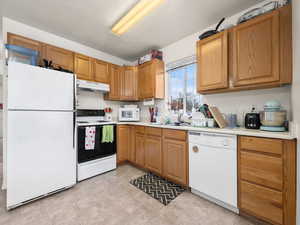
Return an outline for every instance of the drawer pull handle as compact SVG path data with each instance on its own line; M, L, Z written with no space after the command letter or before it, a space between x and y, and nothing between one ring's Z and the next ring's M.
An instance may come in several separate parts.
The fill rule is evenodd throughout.
M198 153L199 151L199 150L198 146L193 146L193 148L192 148L194 153Z

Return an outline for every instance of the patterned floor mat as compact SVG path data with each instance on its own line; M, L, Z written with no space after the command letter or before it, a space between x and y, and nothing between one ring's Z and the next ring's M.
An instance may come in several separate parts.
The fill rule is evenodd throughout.
M148 173L144 175L135 179L131 180L130 183L149 195L162 203L162 204L167 205L178 196L183 192L186 190L181 186L176 184L175 184L160 177L151 173Z

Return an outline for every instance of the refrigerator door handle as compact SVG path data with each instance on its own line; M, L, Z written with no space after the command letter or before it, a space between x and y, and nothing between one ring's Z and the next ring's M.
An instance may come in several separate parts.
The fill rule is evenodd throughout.
M73 114L73 147L75 150L75 141L76 127L76 111L74 111Z
M77 94L76 87L76 76L74 73L73 82L73 110L74 108L73 115L73 147L75 150L75 144L76 128L76 106L77 102L76 95Z

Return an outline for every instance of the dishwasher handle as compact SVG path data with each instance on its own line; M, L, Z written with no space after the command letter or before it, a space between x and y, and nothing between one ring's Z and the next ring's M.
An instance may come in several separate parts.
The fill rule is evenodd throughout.
M189 132L189 135L200 136L215 137L230 138L235 136L237 135L227 134L216 133L202 132Z

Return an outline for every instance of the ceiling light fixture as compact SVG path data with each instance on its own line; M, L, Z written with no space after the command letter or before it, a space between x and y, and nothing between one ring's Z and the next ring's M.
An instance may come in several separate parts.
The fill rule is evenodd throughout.
M139 21L144 17L151 11L165 1L166 0L140 0L130 11L115 24L112 28L112 32L118 35L120 35L124 33L131 27Z

